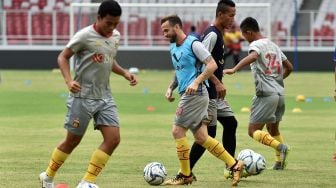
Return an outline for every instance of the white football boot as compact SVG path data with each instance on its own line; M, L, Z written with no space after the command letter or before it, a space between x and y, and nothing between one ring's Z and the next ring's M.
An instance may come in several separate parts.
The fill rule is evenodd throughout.
M45 173L47 172L43 172L39 175L39 179L41 183L42 187L43 188L52 188L56 187L54 185L53 178L47 177L49 176Z

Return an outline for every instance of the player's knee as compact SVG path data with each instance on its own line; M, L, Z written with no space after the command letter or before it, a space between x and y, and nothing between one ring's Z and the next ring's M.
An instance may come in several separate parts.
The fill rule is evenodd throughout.
M272 136L276 136L280 135L280 133L278 129L268 129L269 134Z
M266 125L267 129L267 130L271 136L276 136L280 134L279 127L279 123L277 122L278 123L268 124Z
M200 145L204 144L206 141L208 136L202 135L197 135L199 136L195 136L195 142Z
M208 135L212 137L213 138L217 137L216 136L216 126L208 126Z
M235 130L237 129L238 123L235 117L233 115L230 119L230 123L232 128Z
M248 133L248 135L252 138L253 138L253 134L256 130L251 126L249 126Z
M180 137L180 132L178 130L174 129L172 131L172 135L175 139Z
M70 153L74 150L73 149L77 147L81 141L81 138L79 137L67 137L64 141L59 144L58 148L65 152L66 153Z
M238 123L235 117L233 116L229 116L231 117L222 117L218 118L219 121L223 126L226 132L227 131L231 131L229 130L236 131L238 124Z
M116 148L120 143L120 137L115 137L111 139L107 139L109 140L107 141L109 146L113 148Z

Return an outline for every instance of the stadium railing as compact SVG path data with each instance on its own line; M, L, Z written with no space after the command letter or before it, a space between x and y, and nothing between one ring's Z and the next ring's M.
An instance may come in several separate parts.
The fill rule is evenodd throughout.
M5 48L9 46L51 46L58 47L63 46L69 40L69 14L68 9L60 10L52 10L46 11L31 9L2 9L0 12L0 48ZM315 19L316 15L321 12L308 11L304 12L298 12L309 18L308 32L304 35L294 36L292 27L284 27L284 23L280 21L272 20L272 39L282 47L287 48L292 48L296 45L303 48L325 48L329 49L336 46L336 35L334 26L336 23L335 14L328 12L325 13L325 18L322 23L316 23L319 19ZM122 20L118 28L122 35L121 46L134 47L159 47L166 46L167 42L163 40L159 25L160 17L156 15L149 17L145 15L138 14L134 14L131 19ZM80 25L88 25L94 22L90 13L80 15ZM211 23L211 20L207 21L197 22L198 29L201 30ZM187 26L193 23L187 20L185 22L186 33L189 28ZM123 29L127 26L127 32ZM293 22L289 25L293 26Z

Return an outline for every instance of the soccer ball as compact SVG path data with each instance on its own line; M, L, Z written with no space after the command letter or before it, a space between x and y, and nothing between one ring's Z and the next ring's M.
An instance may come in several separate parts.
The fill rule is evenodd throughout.
M251 175L255 175L259 174L264 170L266 169L266 161L264 157L261 154L257 153L250 149L243 149L238 155L238 160L239 160L243 161L245 168L246 171Z
M157 162L152 162L148 164L147 164L144 169L144 173L143 175L146 182L151 185L159 185L163 183L167 175L166 169L165 168L161 163Z
M129 70L130 73L134 74L138 74L140 72L138 68L136 67L130 67Z
M86 182L82 182L75 188L100 188L95 184L94 184Z

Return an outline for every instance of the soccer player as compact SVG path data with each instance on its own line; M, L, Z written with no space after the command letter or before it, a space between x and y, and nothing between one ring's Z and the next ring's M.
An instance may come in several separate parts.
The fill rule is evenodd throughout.
M175 140L177 154L180 164L180 172L174 177L165 181L164 185L178 185L191 184L193 180L191 173L189 157L190 147L185 133L190 129L194 136L195 142L206 148L209 152L223 161L232 169L234 177L231 185L236 186L240 180L240 176L243 169L243 163L234 159L224 148L219 142L207 134L207 125L210 120L207 115L207 109L209 102L208 93L204 84L205 80L210 77L217 68L216 63L204 45L194 37L190 35L188 36L183 32L181 19L176 15L164 17L161 21L161 27L164 37L170 40L170 52L173 65L175 69L178 87L178 91L181 97L176 112L175 122L172 129L172 134ZM166 97L169 101L173 100L172 93L166 93ZM202 63L206 65L202 68Z
M105 0L100 4L96 21L94 24L84 28L75 34L58 57L58 64L70 93L67 103L68 111L65 120L64 128L68 130L65 139L59 143L57 147L53 150L49 164L45 172L42 172L39 177L43 188L54 188L53 180L57 171L80 142L82 139L88 127L89 122L93 117L94 121L94 129L100 130L103 140L99 147L93 153L86 172L82 180L77 187L98 187L95 183L97 177L120 142L119 121L116 105L111 92L109 80L111 71L127 79L132 87L138 84L135 76L124 69L116 62L116 56L120 38L120 33L115 29L119 23L122 12L120 5L115 0ZM75 65L75 75L73 79L71 78L69 64L69 60L73 55L77 58Z
M231 156L235 156L236 142L236 135L237 121L231 108L226 100L224 100L226 90L222 82L224 63L224 45L223 38L224 30L230 28L234 23L234 17L236 13L235 3L230 0L222 0L218 2L216 10L216 17L214 23L205 30L202 38L202 42L211 54L216 62L218 68L210 78L209 81L209 87L207 87L209 95L209 102L208 113L212 116L212 120L208 126L208 135L215 138L216 134L216 128L217 120L223 125L222 142L224 147ZM191 149L190 156L190 165L192 169L204 152L206 150L198 144L194 143Z
M236 135L237 121L232 110L224 98L226 93L226 90L222 82L223 71L224 67L224 49L223 34L225 29L230 28L233 24L236 10L234 1L229 0L222 0L218 2L216 10L216 18L213 24L206 29L202 38L202 42L215 60L218 67L214 73L209 79L209 87L207 87L209 95L209 99L208 114L213 118L207 127L209 136L215 138L216 134L217 119L223 126L222 141L224 147L231 156L235 156L236 142ZM191 170L206 150L200 145L195 142L192 146L190 153L190 164ZM177 87L177 83L174 79L173 81L167 90L168 96ZM227 172L224 174L230 176L231 172ZM194 174L193 175L194 180L197 180Z
M255 81L256 94L252 101L251 112L249 122L248 134L255 140L267 146L274 148L276 155L276 160L273 169L276 170L283 170L286 164L286 160L289 150L289 145L284 144L284 140L279 130L279 124L285 111L284 84L283 80L292 72L293 66L277 45L270 40L262 36L259 29L258 23L253 17L247 17L242 22L240 26L243 36L249 43L248 56L244 57L233 69L226 69L222 72L225 74L233 74L246 65L250 65ZM268 132L262 130L265 124L267 128Z

